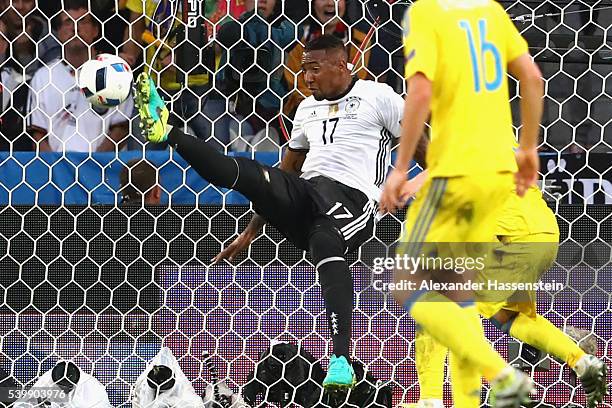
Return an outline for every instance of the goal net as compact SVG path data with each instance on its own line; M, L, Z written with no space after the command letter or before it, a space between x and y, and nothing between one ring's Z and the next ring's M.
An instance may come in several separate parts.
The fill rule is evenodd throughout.
M154 150L139 134L137 117L131 117L128 139L113 152L36 152L28 131L30 82L36 68L51 63L44 56L63 27L62 17L69 2L37 2L0 0L0 51L5 50L2 65L2 125L0 173L0 367L26 389L61 359L69 359L105 385L113 406L130 407L130 388L162 345L170 348L199 395L212 379L203 361L208 352L221 377L235 393L241 391L261 352L274 340L298 343L326 365L332 347L316 272L308 255L297 250L274 229L267 227L248 251L232 262L212 266L210 260L246 227L253 209L240 194L206 184L174 150ZM357 76L387 82L400 94L404 92L401 19L410 1L376 0L207 1L138 0L141 6L168 4L180 20L193 17L179 6L196 4L194 17L205 29L165 38L172 24L161 18L142 20L121 1L90 0L85 2L98 32L95 43L101 50L118 55L131 42L142 50L134 55L133 70L148 69L162 77L178 65L187 77L207 78L180 91L167 86L166 95L189 132L201 134L228 154L249 156L273 165L279 162L296 104L300 100L299 45L321 27L320 21L333 21L332 31L349 42L353 56L378 17L378 27L355 61ZM564 283L564 291L539 293L538 311L560 327L584 329L597 345L597 355L609 363L612 329L610 309L612 220L612 108L610 28L612 24L612 3L608 0L500 0L527 40L546 81L546 107L540 146L544 195L557 216L562 236L560 256L546 278ZM418 401L419 389L414 362L415 323L388 295L373 288L372 258L388 255L400 232L404 212L385 216L375 227L375 236L350 258L356 293L351 352L374 377L393 386L393 405ZM586 405L584 393L567 366L543 355L520 363L521 347L484 321L485 333L503 355L530 370L537 386L537 399L552 407ZM129 160L145 157L157 167L163 195L161 205L120 205L119 174ZM163 46L151 65L150 55L164 38L178 52L164 56ZM264 7L267 20L257 26L247 7ZM516 86L511 78L511 95L515 123L519 124ZM450 407L450 382L445 382L445 400ZM87 35L79 20L75 37ZM131 41L141 22L145 34ZM30 60L23 50L32 50Z

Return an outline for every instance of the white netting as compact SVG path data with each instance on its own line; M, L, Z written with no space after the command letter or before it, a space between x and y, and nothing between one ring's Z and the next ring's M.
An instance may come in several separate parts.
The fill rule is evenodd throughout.
M94 43L99 51L119 53L132 63L135 71L149 66L150 56L156 54L152 72L158 72L175 114L183 118L190 131L232 154L245 153L273 165L279 161L280 147L285 143L278 115L288 128L303 91L299 79L300 45L320 31L320 21L335 20L326 26L352 43L351 58L378 16L381 23L357 63L357 75L387 82L400 93L404 91L400 21L408 2L345 0L202 1L207 37L203 30L182 40L180 33L172 32L172 13L184 2L163 0L126 1L131 9L158 10L153 22L126 8L125 1L85 0L84 7L76 1L0 0L0 52L2 59L2 137L0 138L0 365L19 385L30 386L60 358L73 361L105 385L113 406L129 406L129 389L162 345L169 346L199 395L212 379L204 363L204 351L211 354L220 376L237 393L272 339L298 342L326 366L330 352L328 325L311 261L270 227L235 264L209 267L209 260L242 231L250 218L249 204L238 194L206 185L176 153L144 144L131 109L111 121L107 113L83 120L93 113L81 106L79 89L73 89L67 65L61 82L31 80L36 71L55 64L63 56L70 66L84 57L59 44L76 39ZM567 297L542 295L540 311L559 326L575 326L591 332L608 362L612 317L609 296L612 269L610 267L612 172L611 47L612 3L609 1L538 0L502 1L527 39L546 79L546 110L541 150L543 151L543 177L559 220L565 251L552 272L556 280L569 283ZM393 403L414 402L419 397L413 353L414 322L392 301L371 288L371 257L383 255L398 236L402 214L386 217L376 227L376 235L351 259L357 295L352 351L374 376L393 385ZM162 205L121 207L119 172L132 159L144 155L157 167L162 187ZM582 405L586 401L566 367L551 361L549 371L534 373L539 395L550 406ZM63 128L51 122L81 118L81 126L102 129L90 139L92 152L64 151L79 144L61 134ZM505 355L509 341L485 321L488 336ZM185 67L193 81L182 92L172 63ZM57 152L43 152L47 146L41 129L57 132L63 142L48 147ZM240 14L257 3L271 13L266 22L251 14ZM170 48L157 51L155 39L165 39ZM512 90L513 109L519 106Z

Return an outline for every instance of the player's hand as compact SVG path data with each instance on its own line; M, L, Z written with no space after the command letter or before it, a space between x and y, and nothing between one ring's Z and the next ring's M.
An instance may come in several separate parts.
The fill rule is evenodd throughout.
M402 203L406 204L409 199L415 197L416 193L420 190L422 183L418 183L418 181L411 180L407 180L401 188L400 194L400 198Z
M409 199L415 197L427 180L428 174L426 170L414 177L409 180L405 181L401 189L401 200L405 205Z
M402 207L405 201L402 201L402 189L406 181L406 173L395 169L388 176L384 186L379 205L381 211L383 212L394 213L398 208Z
M233 261L235 257L247 248L248 248L257 235L257 233L255 233L248 228L247 228L226 248L223 250L212 259L212 264L215 264L223 260Z
M540 163L537 148L529 149L523 149L519 148L516 152L516 159L518 167L518 171L515 175L516 191L519 196L523 197L528 189L532 186L536 184L538 177L538 172L540 168Z

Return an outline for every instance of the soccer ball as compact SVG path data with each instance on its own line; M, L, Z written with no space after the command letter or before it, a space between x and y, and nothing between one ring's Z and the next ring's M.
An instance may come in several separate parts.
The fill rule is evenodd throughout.
M106 108L119 105L127 99L131 91L133 78L133 75L130 67L125 60L115 55L107 54L100 54L94 60L90 60L84 63L79 69L77 73L77 83L87 99L94 106Z

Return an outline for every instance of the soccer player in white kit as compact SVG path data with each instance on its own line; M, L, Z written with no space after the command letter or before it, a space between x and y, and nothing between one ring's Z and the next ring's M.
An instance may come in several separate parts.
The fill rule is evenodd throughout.
M347 64L347 53L342 40L330 35L325 35L307 44L303 57L303 75L312 95L301 102L296 113L290 141L279 168L269 167L247 158L225 156L206 145L204 141L185 134L168 124L168 112L152 81L145 73L137 79L136 98L145 133L151 142L168 142L205 179L216 186L236 189L253 203L256 213L248 226L233 243L216 257L215 261L226 259L231 261L236 254L247 247L258 234L265 223L271 224L300 249L309 250L318 273L333 343L333 353L323 385L328 389L345 389L354 386L355 378L350 361L350 341L353 298L353 282L345 256L371 238L377 204L389 165L392 141L400 135L400 122L403 111L403 99L385 84L353 78Z

